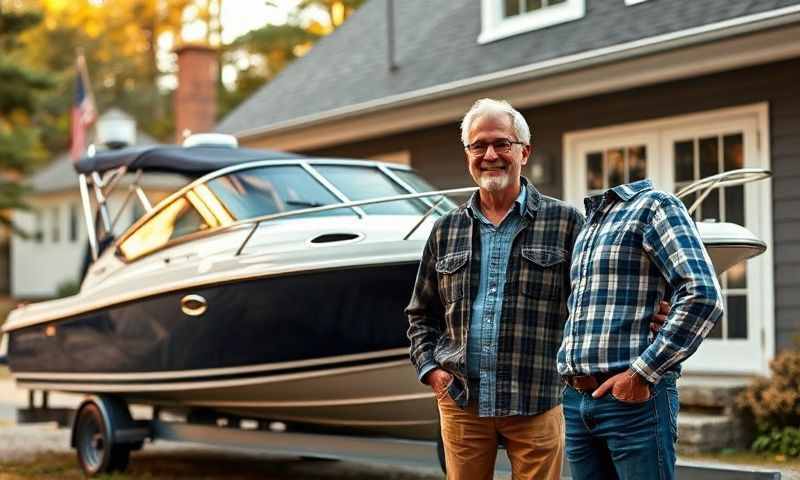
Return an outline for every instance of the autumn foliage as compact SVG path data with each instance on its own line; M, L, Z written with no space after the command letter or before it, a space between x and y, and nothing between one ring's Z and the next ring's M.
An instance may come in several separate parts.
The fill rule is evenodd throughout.
M756 379L737 399L737 405L746 413L752 415L759 433L752 447L756 450L777 453L793 456L800 456L800 350L789 350L781 353L770 362L771 377Z

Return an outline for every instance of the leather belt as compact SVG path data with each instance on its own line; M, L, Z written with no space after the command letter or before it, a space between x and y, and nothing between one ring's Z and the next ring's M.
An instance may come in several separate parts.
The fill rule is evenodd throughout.
M613 376L620 372L615 372L613 373L599 373L592 375L580 375L564 376L562 377L565 383L581 393L590 393L597 389L600 385Z

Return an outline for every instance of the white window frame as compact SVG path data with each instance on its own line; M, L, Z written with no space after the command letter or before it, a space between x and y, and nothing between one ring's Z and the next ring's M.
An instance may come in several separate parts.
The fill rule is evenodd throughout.
M515 35L548 27L554 25L580 19L585 15L585 0L567 0L561 4L550 6L537 10L509 17L503 17L503 0L482 0L481 10L482 28L478 40L479 45L488 43Z
M768 115L769 111L767 102L635 123L631 123L566 133L563 138L564 159L562 165L564 199L584 211L582 193L586 189L586 172L581 163L588 146L592 148L607 142L612 138L630 139L632 143L640 143L655 134L658 138L648 142L648 177L663 185L674 185L674 173L671 165L664 159L669 158L670 140L676 131L685 131L695 137L703 135L705 130L714 131L725 130L728 123L740 123L742 118L752 119L756 129L755 153L748 156L746 167L757 167L770 169L771 162ZM775 356L775 335L773 235L771 186L768 180L760 183L756 196L745 201L747 223L756 222L758 236L767 243L767 249L759 259L758 273L756 277L750 275L757 270L748 267L748 296L754 301L748 308L749 318L761 318L761 332L751 332L756 340L761 342L762 361L755 365L719 366L704 366L699 369L708 373L763 374L769 373L768 362ZM658 150L650 151L655 140Z

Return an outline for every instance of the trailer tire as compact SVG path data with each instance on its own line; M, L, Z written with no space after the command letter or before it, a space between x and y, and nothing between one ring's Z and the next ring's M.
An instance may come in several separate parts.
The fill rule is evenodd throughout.
M129 462L130 450L129 445L113 445L113 433L96 403L88 402L79 410L75 421L74 440L79 464L86 475L90 477L100 474L126 470Z

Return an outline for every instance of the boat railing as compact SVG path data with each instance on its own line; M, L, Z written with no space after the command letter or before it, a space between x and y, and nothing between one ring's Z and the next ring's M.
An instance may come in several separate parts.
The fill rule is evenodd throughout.
M759 168L743 168L725 172L704 178L688 185L676 192L677 198L682 198L694 193L698 193L698 196L688 210L691 215L715 188L736 186L769 178L772 174L771 170Z
M235 256L240 255L260 225L265 222L328 211L369 205L430 197L440 196L420 219L402 239L407 240L429 216L435 212L439 204L449 195L466 195L478 190L478 187L465 187L462 188L432 191L389 196L332 204L264 215L235 222L225 228L228 229L243 225L254 224L236 251Z

